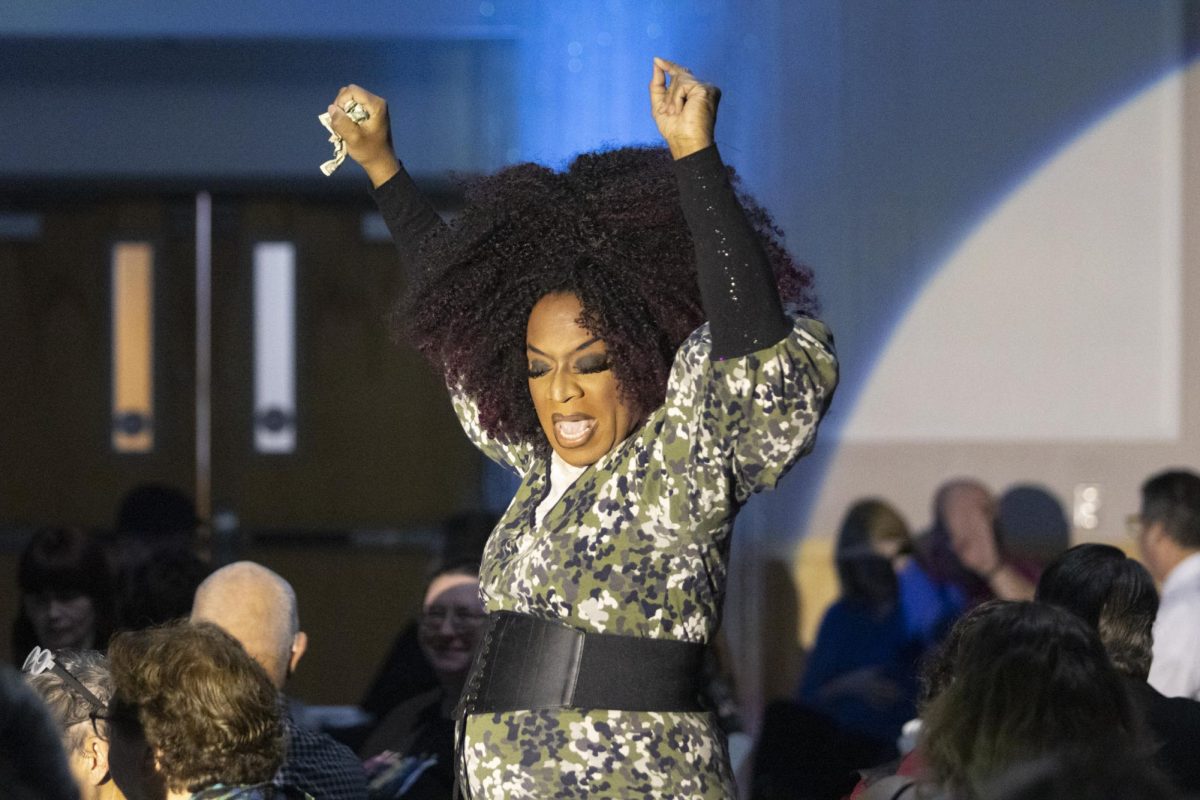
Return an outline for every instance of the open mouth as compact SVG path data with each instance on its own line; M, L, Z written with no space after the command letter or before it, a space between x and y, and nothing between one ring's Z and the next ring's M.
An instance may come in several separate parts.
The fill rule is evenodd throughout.
M597 424L595 419L582 414L563 415L555 414L552 419L556 439L560 445L565 448L579 447L587 442L593 434Z

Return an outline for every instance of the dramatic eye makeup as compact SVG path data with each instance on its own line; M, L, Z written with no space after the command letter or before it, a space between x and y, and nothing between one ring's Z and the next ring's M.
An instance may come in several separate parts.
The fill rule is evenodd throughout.
M590 354L580 357L575 363L575 367L578 372L582 374L593 374L603 372L611 368L611 362L609 361L607 353L597 353L595 354Z

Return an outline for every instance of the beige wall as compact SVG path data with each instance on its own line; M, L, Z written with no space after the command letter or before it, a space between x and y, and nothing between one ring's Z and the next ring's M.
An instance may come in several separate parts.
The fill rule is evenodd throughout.
M773 559L790 562L797 602L782 603L761 589L757 603L764 618L760 673L744 678L750 697L784 695L794 686L802 662L796 658L768 657L767 649L778 649L794 629L803 643L810 645L820 618L837 591L831 560L832 539L847 506L864 495L881 495L896 504L916 532L930 524L930 498L935 488L949 477L975 475L999 493L1015 484L1041 484L1059 499L1070 517L1077 484L1100 484L1103 493L1099 525L1092 531L1072 530L1072 541L1106 541L1129 546L1123 527L1126 515L1137 510L1139 486L1149 474L1174 465L1200 470L1200 69L1193 68L1183 77L1180 294L1179 331L1179 435L1154 439L1067 438L1053 441L1024 440L842 441L837 447L799 544L774 554L766 545L753 554L765 576ZM1037 414L1038 397L1026 397L1030 414ZM1121 382L1123 374L1115 369L1105 378Z

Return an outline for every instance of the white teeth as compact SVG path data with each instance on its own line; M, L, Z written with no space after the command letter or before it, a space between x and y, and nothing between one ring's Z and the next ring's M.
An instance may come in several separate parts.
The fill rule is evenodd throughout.
M587 434L591 426L591 420L575 420L571 421L561 421L555 424L561 438L569 440L575 440L581 438Z

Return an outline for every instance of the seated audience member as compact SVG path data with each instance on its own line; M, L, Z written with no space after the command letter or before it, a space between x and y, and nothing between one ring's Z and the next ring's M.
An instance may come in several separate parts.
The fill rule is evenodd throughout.
M953 679L961 641L970 638L974 629L984 620L1005 607L1005 601L987 601L969 610L955 622L942 642L926 656L922 663L919 678L920 688L918 708L921 712L949 686ZM851 793L850 800L865 798L891 798L888 787L894 792L904 789L915 782L926 771L926 762L922 750L916 746L924 722L918 717L905 724L899 747L903 757L898 761L872 769L861 770L862 778ZM874 789L876 784L881 784L878 789ZM873 790L869 796L867 790Z
M996 523L996 504L989 490L976 480L958 479L943 484L934 497L934 524L922 543L924 552L923 557L933 579L939 584L951 590L960 611L989 599L1024 600L1033 598L1037 570L1029 564L1011 557L1006 551Z
M35 532L20 557L17 580L21 598L21 605L13 630L13 654L22 656L37 645L48 649L103 650L112 631L114 583L98 535L78 528L45 528Z
M278 791L271 782L283 759L284 743L278 692L266 673L230 635L209 623L177 623L163 627L120 633L113 637L108 653L114 693L110 706L110 768L118 785L130 800L260 800L301 795Z
M151 627L186 617L190 614L195 591L211 570L206 562L189 549L170 547L157 551L153 557L132 566L124 576L119 591L117 608L119 627L125 631Z
M78 800L79 793L69 770L57 730L44 703L14 670L0 665L0 784L5 800Z
M1070 547L1070 525L1064 506L1048 489L1035 485L1018 485L1007 488L997 502L996 525L1006 549L1018 562L1031 565L1039 571Z
M406 700L434 689L439 685L439 680L421 650L417 621L413 621L399 632L360 703L361 708L377 721ZM481 560L485 543L500 519L495 513L481 511L470 511L450 516L441 527L442 548L438 563L445 564L467 563ZM374 725L369 726L346 737L339 736L359 748Z
M958 644L952 680L923 712L924 725L919 745L929 766L925 780L953 796L980 797L983 788L1017 765L1053 753L1111 748L1120 751L1139 752L1143 749L1135 712L1122 683L1094 631L1072 613L1043 603L1004 601L964 632Z
M449 564L435 573L426 590L418 630L418 640L422 652L437 676L438 686L401 704L383 718L359 752L368 759L366 764L370 779L370 796L375 800L429 800L452 797L454 785L454 729L453 710L458 701L477 646L486 614L481 603L479 585L479 564L478 560Z
M1158 764L1179 788L1191 792L1200 792L1200 758L1196 757L1195 744L1200 741L1200 703L1187 698L1166 698L1146 682L1152 659L1153 638L1152 632L1159 603L1153 580L1145 567L1115 547L1101 544L1083 544L1070 549L1047 567L1039 582L1036 599L1071 611L1096 630L1114 666L1124 679L1128 690L1160 748L1157 754Z
M1135 519L1142 556L1151 573L1162 585L1161 601L1154 629L1154 646L1149 683L1167 697L1186 697L1200 701L1200 603L1200 475L1188 471L1176 470L1157 474L1143 483L1140 515Z
M123 498L117 512L112 557L117 577L116 607L118 628L128 630L149 627L188 616L196 587L211 570L210 565L195 553L196 533L200 524L193 501L185 492L172 486L152 483L137 486Z
M112 779L108 764L108 741L107 722L103 721L112 692L105 656L97 651L52 651L34 649L24 667L26 683L45 701L57 726L70 769L79 789L81 800L123 800L123 796Z
M872 767L895 757L895 742L904 722L914 715L917 663L924 644L923 634L910 628L904 613L904 576L920 569L908 555L913 547L906 524L894 509L882 500L866 499L851 506L841 524L834 558L842 593L823 618L793 702L775 701L765 710L754 757L751 796L760 800L840 797L854 785L857 769Z
M265 670L277 689L281 691L307 649L307 635L300 629L296 596L290 584L276 573L256 563L245 561L228 565L214 572L197 589L191 615L192 622L212 622L234 637ZM285 709L282 721L287 743L284 762L275 779L276 784L296 787L318 798L333 800L360 800L366 797L366 778L360 762L351 750L322 733L299 726Z
M894 745L904 723L915 715L918 663L923 645L909 633L902 610L896 562L912 551L912 543L902 518L889 506L880 500L864 500L851 507L842 523L836 546L836 566L843 594L826 612L806 664L798 695L800 703L830 716L841 730L875 743L868 758L878 764L895 756Z

